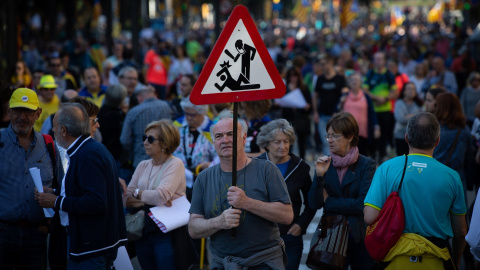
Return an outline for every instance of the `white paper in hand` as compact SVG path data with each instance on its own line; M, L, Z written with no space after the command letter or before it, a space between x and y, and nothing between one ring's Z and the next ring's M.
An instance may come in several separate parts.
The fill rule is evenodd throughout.
M190 203L185 196L183 196L172 201L172 206L168 207L164 205L150 208L151 213L148 214L161 230L165 233L171 231L187 224L188 224L190 214L189 216Z
M275 103L280 106L286 108L295 108L302 109L306 107L307 103L301 91L297 88L279 99L275 99Z
M33 167L29 169L31 175L38 192L42 193L44 192L41 178L40 169L37 168L37 167ZM50 208L43 208L45 216L45 217L49 218L53 217L54 213L54 210Z

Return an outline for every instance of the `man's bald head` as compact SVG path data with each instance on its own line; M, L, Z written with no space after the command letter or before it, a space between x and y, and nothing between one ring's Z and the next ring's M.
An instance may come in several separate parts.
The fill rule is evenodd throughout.
M66 89L62 95L61 100L62 104L63 103L69 102L73 98L78 96L78 92L77 91L72 89L68 89L67 91Z
M65 127L68 135L72 137L77 138L83 135L90 136L90 123L89 118L85 109L83 106L77 103L67 103L62 105L57 113L58 115L57 125L60 127Z
M423 150L430 150L434 148L438 142L440 134L440 125L436 117L432 113L428 112L420 112L411 117L408 122L406 132L408 143L410 147Z

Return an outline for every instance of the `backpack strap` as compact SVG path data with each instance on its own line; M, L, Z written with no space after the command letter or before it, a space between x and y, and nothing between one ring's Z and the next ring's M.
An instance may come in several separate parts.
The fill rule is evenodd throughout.
M405 155L406 159L405 157L405 162L403 171L401 181L398 188L397 192L399 192L403 182L405 173L406 171L407 163L408 159L408 155Z
M52 136L51 136L47 134L42 134L43 137L47 148L47 150L49 153L50 158L52 162L53 173L53 177L52 188L56 189L59 186L57 180L55 171L56 161L56 153L54 143Z

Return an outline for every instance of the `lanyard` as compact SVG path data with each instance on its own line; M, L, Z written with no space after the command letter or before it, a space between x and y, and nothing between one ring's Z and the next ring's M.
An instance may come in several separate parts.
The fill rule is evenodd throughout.
M193 140L191 149L189 155L187 152L186 142L188 139L188 134L190 134L190 130L187 132L188 125L184 127L183 146L184 154L186 159L187 165L187 167L191 167L192 165L192 156L194 149L196 145L196 142L200 134L197 129L196 131L192 132Z

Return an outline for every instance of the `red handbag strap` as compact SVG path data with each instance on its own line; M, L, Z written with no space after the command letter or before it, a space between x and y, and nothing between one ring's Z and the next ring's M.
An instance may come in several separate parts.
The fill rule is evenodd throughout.
M408 155L405 155L406 159L405 157L405 162L403 171L401 181L398 188L397 192L399 192L403 182L406 170L408 158Z

